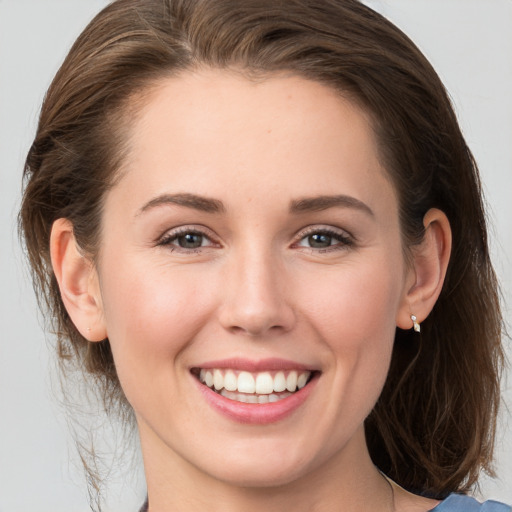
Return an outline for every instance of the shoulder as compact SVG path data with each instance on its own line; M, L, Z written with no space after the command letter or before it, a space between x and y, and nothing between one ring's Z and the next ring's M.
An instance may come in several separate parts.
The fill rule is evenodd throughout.
M431 512L512 512L512 508L505 504L495 501L490 500L483 503L481 503L474 499L468 496L456 494L451 494L451 495L434 508Z

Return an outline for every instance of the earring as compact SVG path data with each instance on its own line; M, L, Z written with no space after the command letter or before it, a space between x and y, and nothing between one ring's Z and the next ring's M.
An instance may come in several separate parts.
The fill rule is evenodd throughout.
M417 318L415 315L411 315L411 319L413 323L413 325L414 331L419 333L421 332L421 328L419 322L418 324Z

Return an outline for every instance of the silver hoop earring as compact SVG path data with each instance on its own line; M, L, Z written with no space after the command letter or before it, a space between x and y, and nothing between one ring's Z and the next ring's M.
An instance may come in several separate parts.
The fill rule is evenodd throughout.
M421 328L416 316L415 315L411 315L411 319L413 323L413 327L414 331L419 333L421 332Z

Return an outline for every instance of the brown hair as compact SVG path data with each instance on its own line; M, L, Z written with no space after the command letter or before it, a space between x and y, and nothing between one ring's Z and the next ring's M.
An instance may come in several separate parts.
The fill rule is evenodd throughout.
M423 234L423 217L429 208L437 207L447 214L453 233L453 250L446 280L438 302L422 326L421 336L397 330L390 372L381 396L365 424L371 456L379 468L407 489L440 498L454 491L466 491L475 483L481 468L490 471L499 394L499 377L503 362L501 343L502 322L495 275L489 259L485 219L477 167L465 143L445 89L430 64L410 40L389 21L356 0L116 0L95 17L75 43L49 89L42 108L36 137L27 157L24 176L26 185L20 220L37 292L52 314L60 359L83 367L96 378L108 408L124 402L108 340L89 344L77 331L64 308L49 257L49 237L52 223L63 216L73 223L75 235L83 250L94 258L100 234L103 198L116 179L116 173L127 151L130 121L143 104L133 101L161 79L198 66L233 68L263 76L283 70L331 86L360 104L371 114L384 163L397 191L405 248L421 241Z

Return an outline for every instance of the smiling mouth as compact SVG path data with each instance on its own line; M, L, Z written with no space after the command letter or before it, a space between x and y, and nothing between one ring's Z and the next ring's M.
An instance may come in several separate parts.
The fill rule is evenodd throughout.
M315 372L300 370L250 372L231 369L206 369L194 368L191 373L204 385L226 398L237 402L259 404L274 403L287 398L306 386L311 380Z

